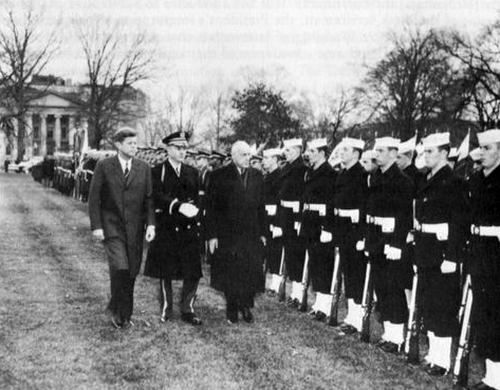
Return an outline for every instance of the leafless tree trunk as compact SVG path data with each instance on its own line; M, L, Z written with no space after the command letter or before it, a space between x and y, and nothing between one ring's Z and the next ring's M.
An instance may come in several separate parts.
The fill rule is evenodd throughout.
M75 20L75 28L85 56L87 65L88 87L88 94L86 102L86 113L88 117L89 131L89 145L94 148L99 148L101 141L108 139L117 124L124 120L141 114L134 111L134 107L127 107L123 104L125 100L134 101L137 92L134 88L138 82L146 80L151 77L154 65L155 50L151 45L153 39L144 32L129 33L117 23L97 18L92 20Z
M0 97L3 105L6 109L6 114L1 116L2 127L8 136L15 137L17 144L17 159L23 160L25 152L25 140L31 129L27 129L25 118L28 102L45 91L36 90L31 87L33 77L43 71L57 49L59 45L55 37L56 26L48 36L43 35L40 28L43 23L43 13L35 11L32 6L17 13L10 9L5 8L1 9L3 18L0 22ZM17 120L17 133L13 124L13 120Z

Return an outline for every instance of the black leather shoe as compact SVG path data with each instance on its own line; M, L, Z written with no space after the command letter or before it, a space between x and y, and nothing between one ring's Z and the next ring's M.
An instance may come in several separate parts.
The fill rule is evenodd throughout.
M122 328L124 329L128 329L133 327L135 326L134 322L131 321L131 320L128 320L124 321Z
M242 317L245 322L250 323L254 322L254 318L252 313L251 312L249 308L243 308L242 311Z
M317 311L314 316L315 320L320 321L324 321L326 318L327 317L326 314L320 311Z
M346 323L342 323L340 326L340 331L347 335L351 335L357 333L358 331L355 327L351 325Z
M299 301L296 299L292 299L290 296L287 300L287 306L291 308L298 308L299 306Z
M470 387L469 386L469 390L495 390L494 388L487 385L484 382L480 382L476 384Z
M397 354L399 351L399 346L396 344L395 343L384 340L382 340L377 343L377 347L384 351L384 352L389 353Z
M232 325L238 323L238 312L228 311L226 313L226 317L228 324Z
M185 322L195 326L202 325L202 320L194 313L182 313L181 316L181 320Z
M166 310L161 314L160 319L161 322L166 322L170 319L171 319L173 314L171 310Z
M111 322L113 327L117 329L119 329L123 328L123 323L117 316L113 315L111 317Z
M429 364L431 365L427 365L424 369L427 374L431 376L437 377L446 375L447 374L447 370L445 368L435 365Z

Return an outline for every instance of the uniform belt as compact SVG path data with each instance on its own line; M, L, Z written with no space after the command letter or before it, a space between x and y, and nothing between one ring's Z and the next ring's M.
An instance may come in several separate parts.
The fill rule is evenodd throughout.
M303 209L303 211L314 211L318 212L320 216L326 216L326 205L324 204L304 204Z
M285 208L291 208L294 213L298 213L300 210L300 202L298 201L286 201L282 200L280 203L281 206Z
M359 213L360 215L359 209L335 209L334 211L337 216L344 218L350 218L352 222L353 223L358 223L359 221Z
M423 233L435 234L438 240L443 241L448 240L449 232L449 227L448 223L438 223L432 224L424 223L420 224L417 220L415 224L415 229Z
M395 228L395 218L393 217L387 217L373 216L367 215L367 222L381 227L383 233L393 233Z
M265 207L266 212L268 216L272 216L276 215L277 207L277 205L273 204L266 204Z
M483 226L471 225L471 234L484 237L497 237L500 241L500 226Z

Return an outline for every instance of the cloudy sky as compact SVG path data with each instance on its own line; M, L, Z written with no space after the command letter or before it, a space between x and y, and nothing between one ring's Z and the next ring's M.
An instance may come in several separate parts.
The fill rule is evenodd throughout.
M39 0L33 2L45 5L46 24L49 28L57 18L61 18L60 38L64 41L59 56L48 68L50 72L78 80L84 78L85 70L81 50L72 30L70 20L75 17L106 17L117 20L130 31L145 29L151 34L158 49L158 62L162 71L158 76L163 82L174 79L181 85L195 86L236 78L242 66L270 71L281 67L298 89L324 91L334 88L351 86L360 81L364 71L363 64L373 64L387 49L387 35L389 31L400 31L405 23L415 21L438 27L450 26L472 34L499 16L500 3L496 0L262 0Z

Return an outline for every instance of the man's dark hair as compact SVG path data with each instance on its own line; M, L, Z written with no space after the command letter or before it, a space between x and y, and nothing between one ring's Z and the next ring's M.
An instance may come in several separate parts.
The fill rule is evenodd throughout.
M328 146L321 146L323 147L319 147L318 150L319 151L323 151L326 159L327 157L328 159Z
M444 145L438 146L438 151L446 151L448 155L449 154L451 149L449 143L448 145Z
M129 127L123 127L116 131L113 136L113 142L117 142L121 143L127 138L134 137L138 136L137 135L136 131Z

